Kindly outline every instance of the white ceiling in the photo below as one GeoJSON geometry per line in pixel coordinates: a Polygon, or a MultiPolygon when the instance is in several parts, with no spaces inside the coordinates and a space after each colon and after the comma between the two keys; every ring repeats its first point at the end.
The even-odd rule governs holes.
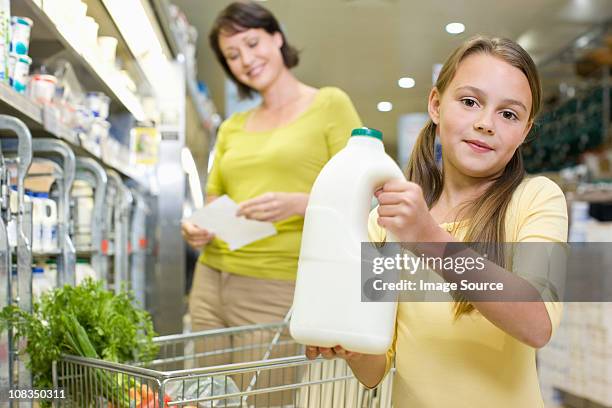
{"type": "MultiPolygon", "coordinates": [[[[436,0],[422,1],[400,0],[269,0],[261,3],[273,11],[282,24],[290,42],[302,51],[300,64],[295,70],[296,75],[306,83],[318,87],[330,85],[341,87],[350,95],[365,124],[380,129],[385,133],[388,150],[394,151],[398,116],[405,113],[425,111],[428,92],[431,86],[432,65],[443,61],[452,50],[464,40],[476,34],[504,36],[517,40],[539,61],[556,52],[595,24],[604,22],[612,18],[612,0],[436,0]],[[462,22],[467,30],[462,34],[454,36],[445,33],[444,28],[448,22],[462,22]],[[417,81],[413,89],[400,89],[396,81],[403,76],[411,76],[417,81]],[[377,112],[376,106],[381,99],[391,101],[395,107],[391,113],[377,112]]],[[[207,34],[217,13],[231,1],[225,0],[172,0],[182,9],[199,32],[198,47],[199,76],[210,86],[217,107],[222,111],[224,104],[223,74],[208,45],[207,34]]]]}

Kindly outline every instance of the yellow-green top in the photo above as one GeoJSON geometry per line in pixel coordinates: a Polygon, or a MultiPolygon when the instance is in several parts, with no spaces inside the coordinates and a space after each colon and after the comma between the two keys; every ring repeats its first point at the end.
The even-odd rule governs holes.
{"type": "MultiPolygon", "coordinates": [[[[328,87],[319,90],[310,106],[298,118],[287,124],[269,131],[247,131],[244,126],[252,111],[233,114],[219,129],[212,170],[207,181],[207,194],[216,196],[227,195],[238,203],[268,192],[298,192],[309,193],[318,174],[330,158],[345,146],[354,128],[361,126],[361,121],[348,96],[338,88],[328,87]]],[[[242,275],[268,279],[295,280],[304,219],[299,215],[275,223],[278,234],[247,245],[231,252],[226,243],[216,238],[204,248],[199,261],[213,268],[242,275]]]]}

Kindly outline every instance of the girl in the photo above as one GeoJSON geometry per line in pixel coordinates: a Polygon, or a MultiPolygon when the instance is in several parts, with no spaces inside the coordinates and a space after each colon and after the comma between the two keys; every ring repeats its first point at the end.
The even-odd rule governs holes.
{"type": "MultiPolygon", "coordinates": [[[[376,193],[380,206],[371,213],[369,231],[372,241],[384,241],[387,231],[405,242],[447,242],[460,241],[492,244],[499,249],[502,242],[565,242],[567,237],[567,216],[564,195],[556,184],[544,177],[526,178],[521,155],[521,146],[530,130],[541,105],[540,81],[535,65],[529,55],[512,40],[476,37],[456,49],[445,63],[435,86],[430,93],[428,107],[430,119],[419,135],[407,172],[408,181],[394,180],[387,183],[376,193]],[[437,167],[434,158],[434,143],[437,135],[442,145],[442,171],[437,167]]],[[[394,407],[543,407],[536,370],[535,351],[547,343],[560,319],[560,303],[539,301],[527,302],[469,302],[460,297],[453,303],[416,302],[399,304],[393,348],[385,355],[366,355],[348,352],[340,347],[328,348],[307,347],[307,357],[314,358],[320,353],[326,358],[345,358],[360,381],[368,387],[375,387],[390,368],[395,357],[396,371],[393,392],[394,407]]],[[[521,285],[522,279],[497,266],[507,284],[521,285]]]]}

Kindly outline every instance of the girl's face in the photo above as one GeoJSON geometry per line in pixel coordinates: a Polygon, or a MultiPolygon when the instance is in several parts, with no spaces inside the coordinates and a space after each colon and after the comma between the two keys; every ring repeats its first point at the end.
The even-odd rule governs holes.
{"type": "Polygon", "coordinates": [[[282,35],[277,32],[271,35],[263,29],[250,29],[230,35],[219,35],[219,44],[229,68],[237,80],[243,84],[259,92],[263,91],[271,85],[285,67],[280,49],[283,44],[282,35]]]}
{"type": "Polygon", "coordinates": [[[435,87],[430,94],[429,107],[430,116],[438,128],[440,140],[442,147],[444,172],[457,172],[468,177],[483,178],[492,178],[502,172],[516,150],[526,137],[531,127],[529,117],[532,104],[532,96],[528,81],[524,73],[501,59],[482,53],[468,56],[459,65],[454,77],[441,97],[435,87]]]}

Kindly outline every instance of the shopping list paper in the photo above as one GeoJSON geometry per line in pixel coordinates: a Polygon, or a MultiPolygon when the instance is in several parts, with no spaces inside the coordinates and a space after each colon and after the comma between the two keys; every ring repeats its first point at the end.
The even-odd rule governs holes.
{"type": "Polygon", "coordinates": [[[184,220],[195,224],[202,228],[212,232],[219,238],[226,242],[231,250],[235,250],[253,242],[269,236],[275,235],[277,231],[272,223],[250,220],[243,217],[237,217],[238,205],[230,198],[226,194],[215,200],[211,203],[198,210],[184,220]]]}

